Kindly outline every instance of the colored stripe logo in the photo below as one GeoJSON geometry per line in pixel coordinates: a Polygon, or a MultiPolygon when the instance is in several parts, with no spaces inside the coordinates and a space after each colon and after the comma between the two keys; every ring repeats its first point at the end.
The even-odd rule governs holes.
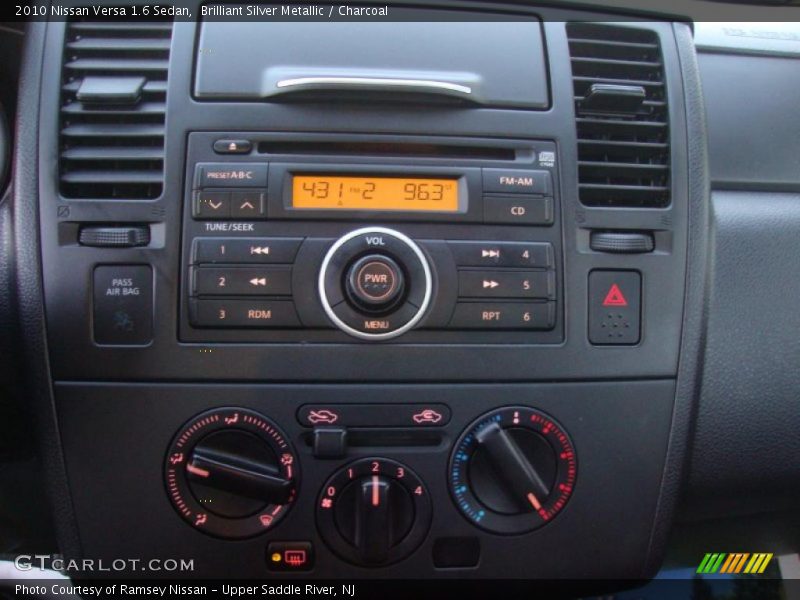
{"type": "Polygon", "coordinates": [[[763,573],[773,557],[773,553],[707,553],[704,557],[697,569],[697,574],[713,574],[718,572],[728,574],[738,574],[742,573],[751,574],[759,574],[763,573]]]}

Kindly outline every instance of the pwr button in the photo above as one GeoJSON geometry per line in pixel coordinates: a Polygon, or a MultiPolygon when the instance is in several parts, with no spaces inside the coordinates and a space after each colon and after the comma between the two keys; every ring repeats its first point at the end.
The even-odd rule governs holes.
{"type": "MultiPolygon", "coordinates": [[[[370,255],[360,259],[351,267],[348,279],[348,290],[357,304],[367,309],[384,308],[394,303],[401,294],[403,285],[403,277],[401,269],[396,262],[387,256],[379,255],[370,255]]],[[[374,329],[380,329],[380,327],[370,327],[374,329]]]]}

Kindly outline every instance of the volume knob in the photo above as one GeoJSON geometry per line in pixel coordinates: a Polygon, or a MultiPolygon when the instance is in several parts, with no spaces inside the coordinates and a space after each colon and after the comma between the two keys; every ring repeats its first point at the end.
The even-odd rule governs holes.
{"type": "Polygon", "coordinates": [[[318,279],[319,297],[323,309],[333,324],[346,333],[365,340],[384,340],[396,337],[410,330],[420,322],[430,305],[432,294],[432,271],[425,254],[417,243],[398,231],[381,227],[369,227],[350,232],[334,242],[323,259],[318,279]]]}

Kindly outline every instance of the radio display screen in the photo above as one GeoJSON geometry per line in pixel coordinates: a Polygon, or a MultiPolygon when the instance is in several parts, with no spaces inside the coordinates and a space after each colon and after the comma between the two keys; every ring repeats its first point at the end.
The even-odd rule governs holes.
{"type": "Polygon", "coordinates": [[[294,175],[292,185],[292,196],[291,207],[297,209],[338,210],[415,211],[442,212],[458,212],[459,208],[458,180],[454,178],[424,178],[306,175],[294,175]]]}

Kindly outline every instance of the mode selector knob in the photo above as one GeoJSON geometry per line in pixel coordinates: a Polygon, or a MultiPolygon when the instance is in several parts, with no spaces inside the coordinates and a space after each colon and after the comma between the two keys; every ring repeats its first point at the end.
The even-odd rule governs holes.
{"type": "Polygon", "coordinates": [[[367,310],[385,310],[391,307],[402,295],[404,284],[404,277],[401,269],[395,261],[390,257],[378,254],[370,254],[357,260],[350,269],[347,281],[349,296],[357,305],[367,310]]]}

